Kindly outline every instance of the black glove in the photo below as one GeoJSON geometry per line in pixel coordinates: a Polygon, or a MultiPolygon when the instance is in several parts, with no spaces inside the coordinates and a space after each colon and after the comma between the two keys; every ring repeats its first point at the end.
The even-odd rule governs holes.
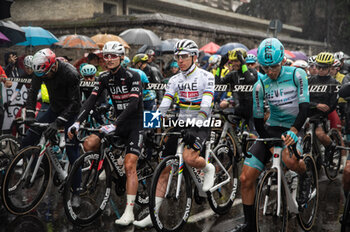
{"type": "Polygon", "coordinates": [[[35,121],[35,114],[34,112],[30,112],[26,111],[26,114],[24,122],[26,125],[31,126],[35,121]]]}
{"type": "Polygon", "coordinates": [[[59,118],[57,118],[56,121],[55,121],[49,125],[49,126],[44,132],[45,137],[46,139],[50,139],[50,140],[54,139],[57,133],[58,129],[64,126],[65,125],[65,121],[64,121],[59,118]]]}
{"type": "Polygon", "coordinates": [[[229,59],[228,58],[228,53],[227,53],[223,56],[222,56],[219,67],[222,68],[223,68],[226,63],[227,63],[229,59]]]}
{"type": "Polygon", "coordinates": [[[58,127],[56,121],[52,123],[51,123],[48,128],[44,131],[44,135],[46,139],[53,140],[55,137],[57,133],[58,127]]]}
{"type": "Polygon", "coordinates": [[[186,132],[183,139],[186,145],[187,145],[191,148],[197,151],[197,150],[201,150],[201,147],[197,147],[201,145],[197,143],[196,142],[196,137],[197,139],[198,133],[199,128],[195,127],[194,127],[190,129],[186,131],[186,132]],[[197,146],[194,146],[195,142],[197,144],[197,146]]]}
{"type": "Polygon", "coordinates": [[[236,50],[236,54],[237,58],[241,63],[241,65],[243,65],[247,62],[245,62],[245,58],[244,58],[242,53],[240,53],[242,52],[238,50],[237,52],[236,50]]]}

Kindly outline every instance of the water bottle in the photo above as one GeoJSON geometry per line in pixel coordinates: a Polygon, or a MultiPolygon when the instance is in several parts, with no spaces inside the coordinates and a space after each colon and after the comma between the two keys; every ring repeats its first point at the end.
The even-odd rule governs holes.
{"type": "Polygon", "coordinates": [[[56,156],[58,160],[62,159],[62,152],[61,154],[60,149],[58,145],[54,145],[53,147],[52,145],[52,151],[55,156],[56,154],[56,156]]]}

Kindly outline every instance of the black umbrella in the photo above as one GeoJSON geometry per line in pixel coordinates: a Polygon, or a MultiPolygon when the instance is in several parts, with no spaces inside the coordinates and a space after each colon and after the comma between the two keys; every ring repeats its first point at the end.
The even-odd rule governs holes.
{"type": "Polygon", "coordinates": [[[11,17],[10,10],[11,4],[12,4],[14,0],[0,0],[0,19],[10,18],[11,17]]]}
{"type": "Polygon", "coordinates": [[[16,24],[11,21],[6,21],[0,20],[0,32],[1,32],[14,44],[26,41],[25,32],[16,24]]]}
{"type": "Polygon", "coordinates": [[[173,54],[174,52],[174,48],[177,41],[179,41],[180,40],[175,38],[173,39],[169,39],[162,41],[161,40],[161,44],[157,46],[155,50],[158,51],[163,54],[173,54]]]}

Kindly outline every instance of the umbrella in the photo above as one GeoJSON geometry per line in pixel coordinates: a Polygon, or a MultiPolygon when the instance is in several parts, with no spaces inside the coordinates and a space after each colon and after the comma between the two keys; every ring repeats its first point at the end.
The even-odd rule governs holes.
{"type": "Polygon", "coordinates": [[[12,45],[17,43],[26,41],[25,32],[16,24],[11,21],[0,21],[0,32],[2,33],[11,41],[12,45]]]}
{"type": "Polygon", "coordinates": [[[161,54],[173,54],[174,52],[175,43],[181,39],[173,38],[173,39],[169,39],[161,41],[161,42],[159,45],[155,46],[144,45],[139,48],[137,52],[138,54],[141,53],[147,53],[145,52],[149,49],[153,49],[158,55],[161,54]]]}
{"type": "Polygon", "coordinates": [[[224,55],[228,53],[228,51],[232,50],[236,48],[242,48],[246,50],[247,51],[249,50],[246,46],[240,43],[228,43],[222,46],[217,50],[216,54],[224,55]]]}
{"type": "Polygon", "coordinates": [[[87,36],[74,34],[75,35],[69,35],[63,36],[59,38],[59,42],[58,42],[54,44],[63,48],[71,48],[90,49],[99,49],[98,45],[90,38],[88,37],[87,36]]]}
{"type": "Polygon", "coordinates": [[[206,53],[213,54],[217,52],[217,51],[220,47],[220,46],[213,42],[211,42],[207,44],[200,48],[199,50],[203,50],[206,53]]]}
{"type": "Polygon", "coordinates": [[[304,53],[300,51],[290,51],[296,56],[292,58],[294,59],[292,60],[303,60],[307,61],[308,59],[305,53],[304,53]]]}
{"type": "Polygon", "coordinates": [[[179,39],[173,38],[175,39],[170,39],[162,41],[160,45],[156,46],[155,50],[163,54],[173,54],[174,52],[174,48],[177,41],[179,41],[179,39]]]}
{"type": "Polygon", "coordinates": [[[151,31],[146,29],[140,28],[135,28],[133,29],[129,29],[123,32],[119,35],[121,37],[127,42],[130,44],[138,45],[142,45],[146,44],[151,46],[155,46],[160,44],[161,42],[160,38],[154,33],[151,31]]]}
{"type": "Polygon", "coordinates": [[[111,41],[115,41],[119,42],[126,48],[130,49],[130,47],[127,42],[120,37],[115,35],[109,34],[98,34],[91,37],[91,39],[98,45],[100,49],[102,49],[105,43],[111,41]]]}
{"type": "Polygon", "coordinates": [[[248,54],[252,54],[256,56],[257,56],[257,52],[258,48],[255,48],[250,50],[246,53],[248,54]]]}
{"type": "Polygon", "coordinates": [[[11,42],[4,34],[0,32],[0,47],[5,47],[9,46],[9,45],[11,42]]]}
{"type": "Polygon", "coordinates": [[[26,39],[27,41],[19,43],[16,45],[29,46],[48,45],[50,45],[59,41],[52,33],[40,27],[33,27],[30,26],[26,27],[20,27],[25,31],[26,39]]]}

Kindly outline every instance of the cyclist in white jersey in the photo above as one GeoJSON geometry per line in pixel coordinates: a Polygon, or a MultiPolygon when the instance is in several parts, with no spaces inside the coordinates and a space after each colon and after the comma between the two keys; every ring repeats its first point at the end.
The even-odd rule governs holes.
{"type": "MultiPolygon", "coordinates": [[[[173,100],[175,93],[177,93],[179,98],[180,111],[178,121],[182,121],[184,125],[190,127],[187,122],[194,122],[197,126],[205,124],[206,120],[210,120],[210,116],[212,108],[215,80],[213,74],[202,69],[196,66],[196,62],[198,54],[198,47],[195,42],[191,40],[184,39],[177,42],[175,46],[175,57],[182,72],[174,76],[169,80],[164,97],[159,108],[162,115],[164,118],[173,100]]],[[[202,169],[204,173],[203,191],[206,192],[212,187],[214,183],[215,167],[211,164],[206,163],[204,158],[199,155],[210,132],[210,127],[200,126],[187,129],[184,139],[185,145],[183,156],[184,162],[190,166],[198,169],[202,169]]],[[[175,155],[177,146],[177,142],[178,136],[169,136],[163,152],[163,156],[175,155]]],[[[153,225],[149,214],[147,217],[140,221],[135,221],[134,224],[139,227],[145,227],[153,225]]],[[[156,206],[158,210],[164,197],[163,193],[157,189],[156,196],[156,206]]],[[[169,172],[164,171],[161,176],[159,181],[166,187],[169,172]]]]}

